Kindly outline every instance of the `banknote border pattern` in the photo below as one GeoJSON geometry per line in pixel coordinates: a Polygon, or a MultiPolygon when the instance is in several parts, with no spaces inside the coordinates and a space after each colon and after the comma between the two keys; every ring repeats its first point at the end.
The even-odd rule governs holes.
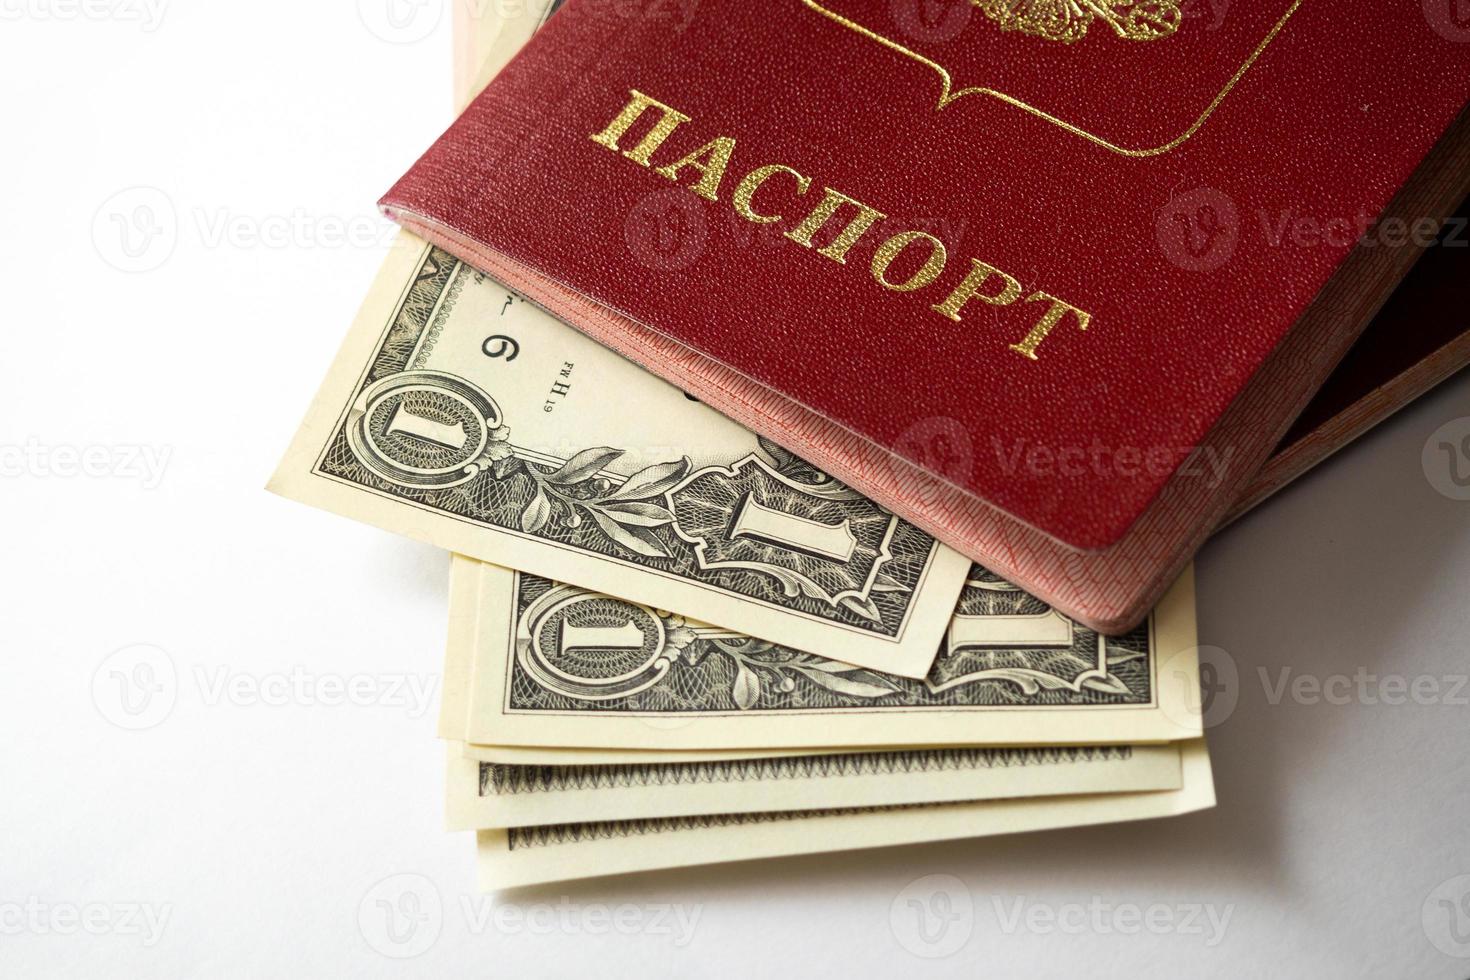
{"type": "Polygon", "coordinates": [[[572,766],[527,766],[479,762],[478,795],[482,798],[530,794],[678,785],[748,783],[956,771],[1003,769],[1079,763],[1126,761],[1133,757],[1133,746],[1105,746],[1012,748],[964,748],[879,752],[679,763],[572,766]]]}

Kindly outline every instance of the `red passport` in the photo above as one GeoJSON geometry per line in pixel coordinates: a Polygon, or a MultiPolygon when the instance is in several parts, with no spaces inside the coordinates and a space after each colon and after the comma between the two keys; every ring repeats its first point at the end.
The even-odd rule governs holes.
{"type": "Polygon", "coordinates": [[[1222,10],[1170,0],[955,0],[947,5],[840,0],[704,0],[690,19],[654,15],[661,5],[571,0],[382,200],[389,215],[736,419],[792,449],[1079,621],[1112,632],[1136,623],[1248,486],[1254,474],[1467,189],[1467,147],[1458,117],[1470,93],[1470,45],[1449,4],[1263,0],[1222,10]]]}

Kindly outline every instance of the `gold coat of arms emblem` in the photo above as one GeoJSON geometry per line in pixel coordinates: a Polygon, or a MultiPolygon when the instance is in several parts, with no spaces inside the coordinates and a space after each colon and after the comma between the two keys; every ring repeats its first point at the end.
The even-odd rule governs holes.
{"type": "Polygon", "coordinates": [[[1017,31],[1049,40],[1070,44],[1082,39],[1095,21],[1102,21],[1121,38],[1137,41],[1151,41],[1170,36],[1178,30],[1182,19],[1181,0],[971,0],[985,15],[1006,31],[1017,31]]]}

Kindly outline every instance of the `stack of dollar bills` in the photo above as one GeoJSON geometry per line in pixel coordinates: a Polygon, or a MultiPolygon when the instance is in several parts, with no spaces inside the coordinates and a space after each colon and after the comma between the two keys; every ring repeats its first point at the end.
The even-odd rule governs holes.
{"type": "MultiPolygon", "coordinates": [[[[1201,726],[1192,575],[1186,573],[1144,623],[1124,636],[1102,636],[1073,622],[805,463],[562,324],[474,269],[404,233],[390,254],[271,486],[276,492],[453,551],[440,733],[445,745],[448,829],[476,833],[480,882],[487,889],[680,866],[1011,833],[1176,815],[1212,806],[1215,796],[1201,726]]],[[[557,0],[530,0],[509,17],[490,4],[460,37],[490,78],[556,9],[557,0]]]]}

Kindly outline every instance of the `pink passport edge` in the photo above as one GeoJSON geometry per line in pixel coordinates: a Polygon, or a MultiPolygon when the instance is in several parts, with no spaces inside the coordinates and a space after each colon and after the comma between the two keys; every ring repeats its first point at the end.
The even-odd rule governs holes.
{"type": "MultiPolygon", "coordinates": [[[[1418,247],[1355,249],[1197,448],[1196,459],[1226,463],[1220,471],[1208,466],[1177,469],[1145,512],[1116,543],[1100,551],[1079,552],[794,401],[497,251],[413,212],[390,195],[381,202],[384,213],[410,231],[466,261],[583,332],[750,429],[783,446],[1083,625],[1107,634],[1123,633],[1139,624],[1242,495],[1277,444],[1420,254],[1418,247]]],[[[1395,197],[1385,214],[1445,217],[1470,189],[1470,143],[1462,116],[1395,197]]]]}

